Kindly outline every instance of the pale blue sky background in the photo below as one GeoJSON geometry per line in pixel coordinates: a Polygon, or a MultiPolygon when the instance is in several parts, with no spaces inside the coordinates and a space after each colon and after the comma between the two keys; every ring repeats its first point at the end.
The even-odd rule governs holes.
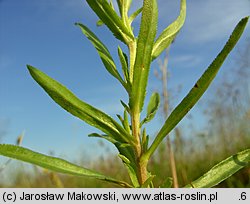
{"type": "MultiPolygon", "coordinates": [[[[119,43],[105,27],[95,27],[97,19],[84,0],[0,0],[0,138],[1,143],[15,143],[16,138],[21,132],[25,131],[23,146],[47,154],[51,149],[58,155],[63,155],[68,158],[75,154],[79,154],[82,150],[88,155],[94,152],[104,152],[97,143],[98,139],[88,138],[88,134],[97,131],[68,113],[54,103],[30,76],[26,68],[26,64],[30,64],[40,69],[66,86],[80,98],[106,112],[114,117],[116,113],[122,113],[122,107],[119,102],[121,98],[127,102],[127,97],[125,92],[118,82],[107,73],[91,43],[82,34],[79,28],[74,26],[74,22],[80,22],[88,26],[108,46],[118,65],[117,54],[117,43],[119,43]]],[[[169,69],[171,69],[170,87],[175,88],[180,84],[183,88],[175,103],[181,100],[221,49],[235,26],[240,19],[250,14],[250,0],[187,0],[187,18],[184,26],[175,42],[171,48],[169,69]]],[[[180,0],[159,0],[159,23],[158,34],[178,16],[180,0]]],[[[215,82],[218,83],[220,79],[226,72],[227,67],[233,66],[235,56],[249,34],[249,26],[236,48],[223,66],[215,82]]],[[[153,63],[149,80],[148,93],[160,89],[160,84],[153,74],[153,70],[157,68],[157,63],[153,63]]],[[[164,121],[159,116],[150,124],[149,133],[154,134],[164,121]]],[[[196,121],[202,121],[198,113],[198,106],[193,111],[193,116],[197,112],[196,121]]],[[[136,0],[133,8],[141,4],[143,0],[136,0]]],[[[139,23],[139,18],[134,25],[137,32],[139,23]]],[[[213,91],[213,85],[203,99],[213,91]]],[[[197,129],[203,123],[197,123],[197,129]]]]}

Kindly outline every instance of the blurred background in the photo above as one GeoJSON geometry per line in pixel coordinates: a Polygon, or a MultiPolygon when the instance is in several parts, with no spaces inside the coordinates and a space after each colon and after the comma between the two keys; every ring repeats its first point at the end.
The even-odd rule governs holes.
{"type": "MultiPolygon", "coordinates": [[[[88,135],[96,130],[69,114],[52,101],[30,76],[26,68],[27,64],[37,67],[72,90],[79,98],[114,117],[123,112],[123,108],[119,101],[129,102],[127,96],[121,85],[107,73],[95,49],[74,23],[80,22],[86,25],[106,44],[114,58],[117,65],[120,70],[117,52],[117,44],[126,49],[120,42],[113,37],[106,27],[97,27],[96,23],[98,19],[84,0],[0,0],[0,143],[16,144],[19,136],[23,138],[21,145],[41,153],[53,155],[122,179],[128,180],[128,176],[122,166],[121,161],[116,157],[117,152],[113,146],[102,140],[88,137],[88,135]]],[[[174,155],[177,177],[179,186],[184,186],[207,171],[218,162],[239,151],[250,147],[250,86],[249,82],[250,72],[250,31],[248,22],[248,27],[237,45],[223,65],[215,80],[196,106],[192,109],[188,115],[170,135],[168,142],[164,140],[156,153],[150,161],[150,171],[158,176],[155,181],[156,185],[160,184],[164,179],[172,175],[170,164],[171,159],[170,152],[174,155]],[[169,152],[169,143],[172,148],[169,152]]],[[[152,63],[149,80],[147,101],[152,92],[157,91],[162,95],[161,108],[153,121],[147,125],[147,131],[150,135],[152,140],[164,122],[165,118],[187,93],[223,47],[239,20],[250,13],[250,0],[209,0],[205,1],[189,0],[187,4],[187,18],[184,26],[169,50],[163,53],[157,60],[152,63]],[[168,86],[163,86],[165,78],[168,86]],[[166,103],[168,108],[166,113],[166,103]]],[[[91,179],[67,176],[53,173],[31,165],[16,161],[10,161],[6,158],[0,156],[0,187],[114,187],[109,184],[91,179]]],[[[179,13],[180,1],[159,0],[159,19],[158,34],[176,18],[179,13]]],[[[222,183],[217,187],[250,187],[250,168],[246,167],[229,179],[222,183]]],[[[140,15],[133,24],[136,34],[138,34],[140,19],[140,15]]],[[[133,3],[131,13],[143,4],[141,0],[133,3]]]]}

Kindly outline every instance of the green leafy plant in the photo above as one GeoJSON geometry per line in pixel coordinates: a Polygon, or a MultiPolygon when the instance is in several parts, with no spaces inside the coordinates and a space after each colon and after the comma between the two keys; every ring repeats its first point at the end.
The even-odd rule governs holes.
{"type": "MultiPolygon", "coordinates": [[[[216,75],[219,69],[228,55],[234,47],[241,36],[248,21],[248,17],[243,18],[235,28],[229,39],[224,47],[190,91],[168,117],[151,144],[149,144],[149,136],[147,135],[145,125],[153,119],[159,106],[160,101],[160,97],[158,93],[153,93],[148,104],[145,117],[140,117],[143,110],[150,67],[151,62],[159,56],[173,41],[183,25],[186,17],[186,0],[181,0],[181,4],[180,13],[177,19],[171,24],[156,38],[158,18],[158,11],[157,0],[144,0],[142,7],[129,16],[127,15],[133,0],[117,0],[119,11],[119,15],[115,10],[112,3],[106,0],[86,0],[88,4],[100,19],[97,23],[99,25],[106,25],[116,38],[128,47],[128,54],[125,54],[122,49],[118,46],[118,54],[123,77],[119,72],[115,63],[108,49],[94,33],[84,25],[80,23],[76,23],[83,33],[90,41],[96,49],[107,71],[121,83],[128,95],[129,103],[121,102],[124,108],[123,116],[118,115],[119,123],[114,119],[103,112],[76,97],[73,93],[61,84],[44,73],[32,66],[27,65],[28,70],[33,78],[48,94],[55,102],[68,112],[100,130],[104,133],[103,134],[93,133],[89,135],[92,137],[99,137],[105,139],[114,144],[118,151],[118,154],[128,172],[131,182],[129,183],[115,179],[97,172],[76,165],[59,158],[44,155],[19,146],[4,144],[0,144],[0,154],[8,157],[13,158],[34,164],[57,172],[80,176],[87,176],[113,183],[123,187],[154,187],[154,176],[148,170],[148,163],[151,157],[161,142],[177,125],[188,112],[197,102],[206,90],[216,75]],[[141,12],[141,20],[138,38],[134,36],[133,29],[131,25],[133,21],[141,12]]],[[[237,171],[247,165],[250,160],[250,148],[232,156],[221,162],[215,166],[209,171],[198,179],[185,187],[210,187],[214,186],[230,176],[237,171]]],[[[166,177],[166,181],[163,181],[161,187],[171,187],[171,178],[166,177]]]]}

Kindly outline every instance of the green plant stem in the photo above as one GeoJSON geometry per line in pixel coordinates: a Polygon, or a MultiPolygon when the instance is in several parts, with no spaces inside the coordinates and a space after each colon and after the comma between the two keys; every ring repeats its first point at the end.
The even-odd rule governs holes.
{"type": "MultiPolygon", "coordinates": [[[[134,109],[136,110],[132,110],[131,116],[131,120],[132,134],[134,137],[135,143],[134,148],[136,159],[137,172],[137,176],[140,186],[144,185],[143,184],[147,179],[147,162],[141,162],[142,150],[141,142],[140,137],[140,110],[134,109]]],[[[131,85],[133,81],[134,69],[135,61],[136,57],[137,41],[135,40],[133,41],[131,41],[127,44],[129,49],[130,59],[130,63],[129,74],[131,85]]]]}
{"type": "Polygon", "coordinates": [[[132,131],[133,135],[135,138],[135,147],[137,156],[141,156],[140,138],[140,129],[139,122],[138,122],[140,119],[140,114],[136,113],[133,113],[132,118],[132,131]]]}
{"type": "Polygon", "coordinates": [[[135,153],[136,157],[137,173],[138,180],[140,185],[142,185],[147,179],[147,163],[143,162],[141,162],[142,151],[140,139],[140,112],[135,111],[135,112],[132,113],[132,131],[133,135],[135,138],[135,153]]]}
{"type": "Polygon", "coordinates": [[[130,66],[129,71],[130,80],[131,84],[133,80],[134,67],[136,55],[136,51],[137,45],[136,40],[134,41],[130,41],[132,42],[128,43],[128,45],[130,56],[130,66]]]}

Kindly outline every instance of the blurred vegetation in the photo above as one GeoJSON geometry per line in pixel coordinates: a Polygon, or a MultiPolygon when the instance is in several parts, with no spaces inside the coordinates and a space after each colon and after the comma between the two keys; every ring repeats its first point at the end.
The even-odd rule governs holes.
{"type": "MultiPolygon", "coordinates": [[[[197,178],[207,171],[218,162],[237,152],[250,147],[250,79],[250,38],[245,44],[244,48],[238,51],[234,67],[227,67],[227,74],[217,86],[216,94],[211,96],[204,111],[204,116],[207,120],[207,129],[202,132],[192,130],[192,137],[187,137],[184,130],[180,128],[176,128],[171,135],[171,146],[174,153],[178,183],[180,187],[184,186],[197,178]]],[[[14,164],[9,164],[15,166],[8,172],[4,169],[0,169],[0,178],[4,175],[11,174],[11,182],[5,183],[0,179],[0,187],[95,187],[117,187],[110,184],[93,179],[82,177],[76,177],[57,174],[37,167],[33,166],[27,170],[27,164],[18,165],[14,164]]],[[[155,180],[156,185],[162,183],[167,177],[171,177],[170,162],[169,152],[164,141],[150,162],[150,171],[158,176],[155,180]]],[[[116,156],[111,154],[110,156],[98,158],[95,162],[89,160],[89,165],[93,166],[93,168],[108,175],[116,175],[116,177],[128,181],[128,177],[120,161],[116,156]]],[[[250,167],[248,166],[220,184],[216,187],[225,187],[250,188],[250,167]]],[[[81,166],[81,160],[77,163],[81,166]]],[[[86,160],[84,164],[86,167],[86,160]]]]}

